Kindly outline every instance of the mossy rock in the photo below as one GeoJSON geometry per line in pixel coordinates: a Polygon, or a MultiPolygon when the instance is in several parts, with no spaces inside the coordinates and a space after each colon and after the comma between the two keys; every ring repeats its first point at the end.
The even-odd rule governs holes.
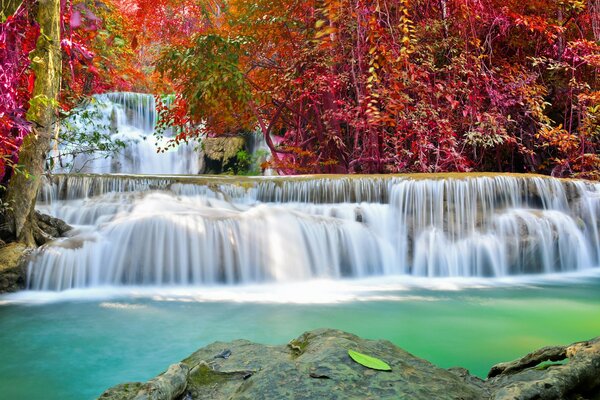
{"type": "Polygon", "coordinates": [[[217,137],[213,138],[207,138],[203,140],[202,144],[204,152],[204,173],[214,173],[218,174],[231,172],[237,170],[237,156],[239,152],[245,149],[245,140],[241,137],[217,137]]]}
{"type": "Polygon", "coordinates": [[[600,338],[565,346],[543,348],[516,361],[498,364],[491,369],[489,379],[485,381],[473,376],[464,368],[442,369],[399,348],[387,341],[363,339],[340,330],[320,329],[304,333],[287,345],[270,346],[239,340],[227,343],[217,342],[198,350],[181,363],[171,366],[168,371],[145,384],[133,384],[119,385],[105,392],[100,399],[107,400],[146,400],[150,399],[179,400],[209,399],[216,400],[292,399],[297,400],[330,399],[408,399],[412,400],[449,399],[492,399],[501,400],[598,398],[600,391],[600,338]],[[367,368],[352,360],[348,354],[350,349],[384,360],[391,366],[391,371],[379,371],[367,368]],[[552,362],[551,367],[545,367],[548,361],[552,362]],[[174,390],[148,390],[174,388],[174,390]]]}
{"type": "Polygon", "coordinates": [[[409,399],[413,400],[426,399],[480,399],[484,395],[482,391],[469,385],[453,374],[414,356],[386,341],[366,340],[342,331],[327,329],[322,329],[305,333],[290,343],[294,345],[269,346],[242,340],[226,343],[217,342],[199,350],[183,361],[190,369],[184,399],[229,399],[233,400],[276,399],[409,399]],[[369,369],[353,361],[348,354],[349,348],[384,359],[392,365],[392,371],[386,372],[369,369]]]}
{"type": "Polygon", "coordinates": [[[13,242],[0,247],[0,293],[11,292],[17,291],[23,289],[26,283],[26,258],[31,253],[32,249],[21,243],[13,242]]]}

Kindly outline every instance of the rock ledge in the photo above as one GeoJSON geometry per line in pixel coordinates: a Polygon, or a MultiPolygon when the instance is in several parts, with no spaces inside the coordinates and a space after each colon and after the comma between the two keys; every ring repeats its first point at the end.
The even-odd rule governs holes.
{"type": "Polygon", "coordinates": [[[517,360],[493,366],[486,381],[470,375],[464,368],[442,369],[399,348],[387,341],[366,340],[340,330],[320,329],[304,333],[286,345],[270,346],[239,340],[227,343],[217,342],[200,349],[181,362],[170,366],[167,371],[148,382],[120,384],[106,391],[99,398],[103,400],[134,400],[253,399],[428,399],[492,399],[496,400],[557,399],[600,399],[600,338],[570,345],[544,348],[517,360]],[[347,352],[349,348],[385,360],[393,370],[384,372],[368,369],[352,361],[347,352]]]}

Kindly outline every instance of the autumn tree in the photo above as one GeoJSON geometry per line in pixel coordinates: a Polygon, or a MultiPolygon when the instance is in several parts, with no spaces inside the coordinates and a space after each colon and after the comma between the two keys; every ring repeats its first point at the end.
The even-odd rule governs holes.
{"type": "Polygon", "coordinates": [[[40,178],[44,171],[46,153],[49,149],[51,140],[58,128],[57,121],[57,102],[60,88],[61,70],[60,0],[40,0],[36,1],[35,19],[41,28],[35,51],[32,55],[32,67],[35,74],[35,81],[29,109],[27,113],[27,118],[32,124],[32,131],[25,137],[19,153],[19,162],[28,173],[15,174],[11,180],[8,189],[7,202],[10,206],[7,217],[8,224],[17,239],[29,245],[35,245],[34,231],[37,227],[34,212],[35,201],[40,183],[40,178]]]}
{"type": "Polygon", "coordinates": [[[0,98],[0,164],[0,189],[8,188],[8,193],[1,193],[0,214],[4,214],[3,237],[9,230],[14,237],[28,244],[34,244],[35,239],[44,238],[34,219],[34,205],[51,141],[56,139],[61,118],[68,117],[82,100],[89,96],[109,90],[148,90],[143,74],[133,67],[134,52],[131,48],[131,38],[126,27],[127,23],[112,2],[98,2],[89,0],[55,1],[31,1],[19,3],[4,2],[2,12],[8,14],[0,27],[0,83],[3,88],[0,98]]]}

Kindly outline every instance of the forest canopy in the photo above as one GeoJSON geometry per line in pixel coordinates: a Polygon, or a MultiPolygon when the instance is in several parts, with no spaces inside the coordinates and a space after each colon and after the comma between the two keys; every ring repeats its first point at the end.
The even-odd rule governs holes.
{"type": "MultiPolygon", "coordinates": [[[[377,1],[303,0],[127,0],[62,0],[61,8],[63,75],[58,109],[65,113],[86,96],[107,91],[128,90],[175,95],[175,101],[161,109],[162,123],[181,127],[175,143],[200,135],[233,135],[256,130],[262,133],[272,153],[271,166],[284,173],[373,173],[469,171],[541,172],[558,176],[599,177],[600,160],[600,0],[381,0],[377,1]]],[[[36,1],[26,1],[2,20],[0,55],[0,120],[0,168],[15,164],[21,140],[31,130],[25,114],[31,101],[32,75],[30,54],[40,33],[30,12],[36,1]]]]}

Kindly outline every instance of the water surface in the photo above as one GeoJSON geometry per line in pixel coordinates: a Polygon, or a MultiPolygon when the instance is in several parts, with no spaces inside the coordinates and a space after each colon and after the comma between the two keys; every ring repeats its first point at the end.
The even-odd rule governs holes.
{"type": "Polygon", "coordinates": [[[364,337],[388,339],[412,353],[445,368],[460,365],[483,377],[492,364],[513,359],[541,346],[568,343],[600,335],[600,274],[594,272],[585,276],[566,278],[547,277],[542,280],[497,281],[492,285],[482,280],[411,280],[408,285],[405,278],[395,278],[349,281],[318,281],[299,284],[201,288],[129,288],[37,293],[26,292],[0,297],[0,399],[93,399],[109,386],[126,381],[147,380],[200,347],[217,340],[224,341],[242,338],[269,344],[285,343],[307,330],[323,327],[342,329],[364,337]]]}

